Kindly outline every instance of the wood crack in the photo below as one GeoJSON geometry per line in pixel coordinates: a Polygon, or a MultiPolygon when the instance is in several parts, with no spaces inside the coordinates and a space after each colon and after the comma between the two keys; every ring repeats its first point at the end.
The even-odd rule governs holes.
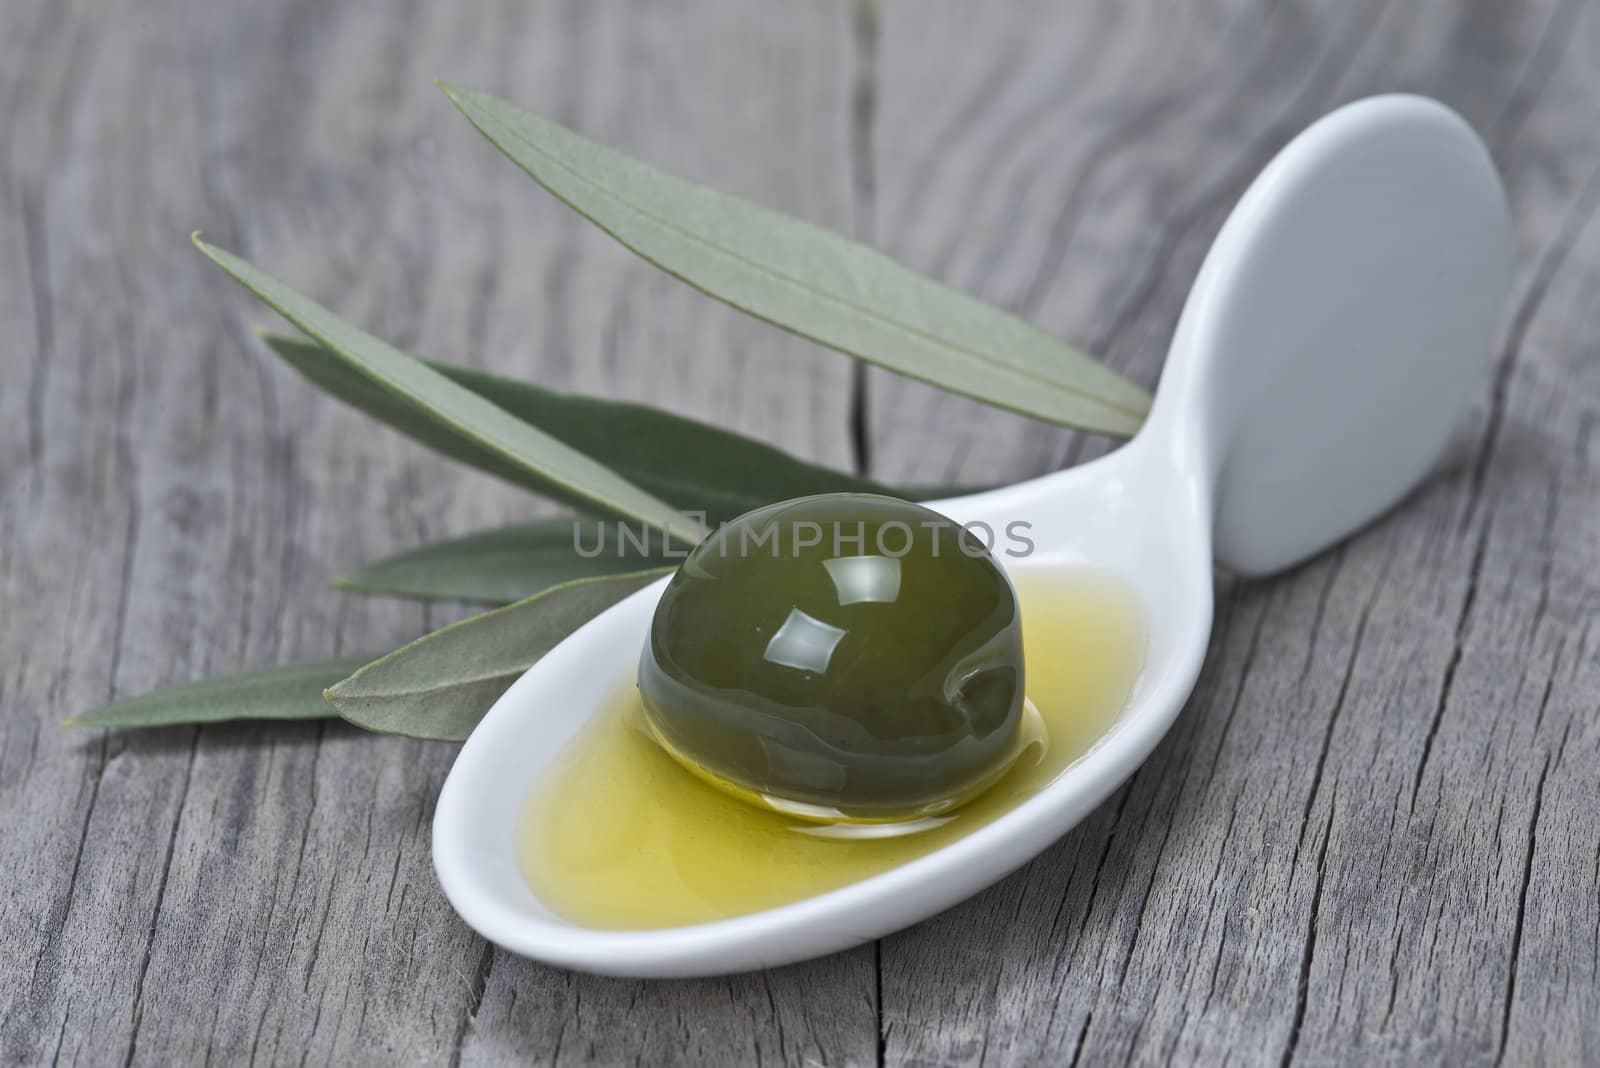
{"type": "Polygon", "coordinates": [[[134,988],[132,1003],[132,1025],[130,1038],[124,1061],[124,1068],[133,1064],[142,1027],[145,985],[153,955],[174,855],[194,769],[201,733],[198,727],[191,731],[191,744],[168,838],[141,962],[134,988]]]}
{"type": "Polygon", "coordinates": [[[1504,1064],[1510,1030],[1519,970],[1528,899],[1538,841],[1538,824],[1543,805],[1545,787],[1552,758],[1547,754],[1540,771],[1526,834],[1527,840],[1526,857],[1520,883],[1517,911],[1510,950],[1509,972],[1504,998],[1499,1042],[1496,1055],[1496,1065],[1504,1064]]]}
{"type": "MultiPolygon", "coordinates": [[[[451,1068],[459,1068],[463,1055],[466,1038],[481,1008],[494,962],[495,949],[492,943],[485,941],[469,990],[469,997],[453,1043],[449,1063],[451,1068]]],[[[562,1034],[557,1033],[551,1057],[551,1065],[559,1063],[562,1034]]]]}
{"type": "Polygon", "coordinates": [[[1280,1068],[1288,1068],[1296,1054],[1308,1008],[1310,979],[1316,949],[1318,926],[1326,869],[1326,857],[1337,806],[1337,798],[1330,802],[1328,817],[1324,825],[1322,839],[1315,865],[1316,876],[1309,914],[1307,930],[1297,985],[1296,1008],[1287,1043],[1280,1062],[1280,1068]]]}
{"type": "MultiPolygon", "coordinates": [[[[1101,880],[1109,854],[1117,838],[1117,831],[1132,794],[1133,785],[1131,781],[1118,789],[1118,797],[1114,811],[1108,824],[1091,879],[1090,888],[1085,900],[1085,905],[1073,941],[1081,941],[1085,933],[1098,896],[1101,880]]],[[[1064,894],[1059,902],[1051,925],[1052,931],[1056,928],[1068,898],[1064,894]]]]}
{"type": "Polygon", "coordinates": [[[1371,596],[1363,606],[1352,640],[1351,651],[1346,663],[1337,694],[1325,728],[1314,767],[1311,784],[1301,814],[1302,834],[1296,844],[1294,864],[1298,865],[1300,854],[1305,843],[1304,831],[1310,828],[1310,818],[1317,797],[1320,792],[1333,736],[1345,707],[1356,666],[1363,644],[1372,608],[1383,586],[1388,570],[1387,559],[1371,596]]]}
{"type": "MultiPolygon", "coordinates": [[[[876,180],[874,164],[874,131],[877,103],[877,63],[879,24],[876,0],[852,0],[852,31],[855,65],[852,89],[850,142],[851,150],[851,175],[855,216],[855,237],[870,245],[875,238],[876,180]]],[[[855,358],[851,363],[851,393],[848,412],[855,470],[862,475],[870,474],[872,466],[869,390],[870,375],[865,361],[855,358]]]]}

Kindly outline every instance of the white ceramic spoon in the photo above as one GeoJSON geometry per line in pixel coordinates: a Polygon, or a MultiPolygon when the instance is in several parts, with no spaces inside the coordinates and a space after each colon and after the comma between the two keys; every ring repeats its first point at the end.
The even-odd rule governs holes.
{"type": "Polygon", "coordinates": [[[502,696],[465,744],[440,794],[432,833],[436,871],[449,901],[473,928],[505,949],[554,964],[602,973],[647,977],[733,972],[818,956],[877,938],[951,906],[1027,862],[1090,812],[1152,752],[1192,690],[1207,646],[1213,611],[1212,560],[1249,575],[1281,570],[1329,546],[1398,501],[1434,463],[1486,364],[1510,274],[1508,221],[1502,189],[1484,146],[1457,115],[1424,98],[1388,95],[1351,104],[1316,123],[1285,149],[1250,187],[1218,236],[1188,297],[1149,421],[1133,441],[1096,462],[1002,489],[932,504],[957,521],[1030,522],[1038,550],[1028,566],[1087,561],[1124,577],[1142,598],[1149,624],[1146,665],[1118,722],[1086,755],[1019,807],[937,851],[864,881],[779,908],[702,925],[625,933],[566,923],[538,901],[519,873],[512,842],[519,810],[530,787],[623,681],[632,678],[663,579],[603,613],[543,658],[502,696]]]}

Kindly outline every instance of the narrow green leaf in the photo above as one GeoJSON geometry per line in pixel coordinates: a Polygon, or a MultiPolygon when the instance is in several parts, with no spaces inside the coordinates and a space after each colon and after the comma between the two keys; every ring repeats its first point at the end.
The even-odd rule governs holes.
{"type": "Polygon", "coordinates": [[[442,628],[368,665],[327,690],[327,699],[343,718],[365,729],[423,739],[463,741],[487,710],[515,679],[577,627],[667,571],[653,571],[573,581],[514,604],[442,628]]]}
{"type": "MultiPolygon", "coordinates": [[[[641,489],[681,509],[704,512],[712,524],[773,501],[818,493],[843,491],[894,494],[898,491],[863,477],[805,462],[767,444],[720,428],[643,405],[562,392],[473,368],[417,357],[440,374],[617,473],[641,489]]],[[[328,347],[308,339],[264,332],[264,339],[283,359],[320,388],[441,453],[539,493],[553,491],[548,479],[504,460],[452,426],[438,422],[426,408],[360,374],[328,347]]]]}
{"type": "Polygon", "coordinates": [[[433,543],[371,563],[350,574],[331,580],[336,587],[356,592],[431,600],[455,600],[507,605],[571,580],[675,566],[677,559],[663,553],[659,537],[648,540],[648,552],[641,555],[635,542],[622,541],[615,525],[602,521],[569,516],[508,525],[433,543]],[[575,524],[578,542],[589,556],[581,555],[575,547],[575,524]]]}
{"type": "Polygon", "coordinates": [[[220,267],[305,332],[344,359],[357,374],[407,399],[434,419],[508,463],[544,478],[569,501],[607,513],[644,521],[692,544],[701,536],[697,524],[596,461],[522,421],[418,360],[353,326],[251,263],[206,243],[196,234],[194,244],[220,267]]]}
{"type": "Polygon", "coordinates": [[[352,657],[270,668],[177,685],[136,697],[119,700],[67,720],[65,726],[126,728],[205,723],[247,719],[280,720],[324,718],[334,714],[323,696],[323,691],[372,658],[352,657]]]}
{"type": "Polygon", "coordinates": [[[485,92],[440,83],[442,89],[484,135],[541,185],[643,258],[719,300],[817,342],[937,386],[1033,417],[1125,437],[1137,430],[1150,406],[1148,393],[1115,372],[1014,315],[912,271],[879,252],[824,229],[663,172],[485,92]]]}

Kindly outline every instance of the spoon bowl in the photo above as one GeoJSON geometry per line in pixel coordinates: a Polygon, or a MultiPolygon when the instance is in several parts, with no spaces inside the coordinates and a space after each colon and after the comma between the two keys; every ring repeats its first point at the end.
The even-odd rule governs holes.
{"type": "Polygon", "coordinates": [[[562,966],[611,975],[654,977],[726,973],[787,963],[871,941],[951,906],[1027,862],[1081,820],[1135,770],[1161,739],[1192,690],[1207,646],[1213,613],[1212,561],[1247,574],[1269,574],[1315,554],[1376,517],[1406,494],[1435,462],[1486,364],[1510,275],[1509,229],[1503,192],[1484,146],[1461,119],[1437,103],[1411,96],[1384,96],[1350,104],[1315,124],[1283,150],[1246,192],[1209,252],[1180,319],[1150,418],[1133,441],[1093,463],[989,492],[929,504],[960,523],[1028,524],[1035,554],[1007,566],[1032,569],[1090,564],[1124,579],[1143,603],[1147,620],[1145,665],[1124,710],[1101,739],[1038,794],[950,844],[879,875],[777,908],[694,926],[638,931],[601,930],[564,921],[535,896],[519,871],[513,837],[527,790],[632,676],[665,579],[639,591],[577,630],[507,690],[465,744],[440,794],[432,832],[435,867],[448,900],[473,929],[512,952],[562,966]]]}

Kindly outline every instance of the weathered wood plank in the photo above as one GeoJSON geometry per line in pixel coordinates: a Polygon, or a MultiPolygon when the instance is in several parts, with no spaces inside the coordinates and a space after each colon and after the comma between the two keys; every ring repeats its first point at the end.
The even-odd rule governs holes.
{"type": "MultiPolygon", "coordinates": [[[[1180,1061],[1554,1063],[1592,1059],[1600,1041],[1597,787],[1591,772],[1600,725],[1593,623],[1600,600],[1600,491],[1593,458],[1600,378],[1583,313],[1600,252],[1593,225],[1600,145],[1582,114],[1594,98],[1600,19],[1580,5],[1119,4],[1115,19],[1073,4],[1008,5],[976,15],[968,4],[889,3],[880,20],[874,159],[878,240],[907,260],[1008,303],[1150,380],[1206,244],[1244,184],[1289,135],[1333,105],[1375,91],[1409,88],[1445,98],[1485,132],[1507,174],[1525,263],[1500,367],[1438,477],[1408,506],[1332,554],[1277,580],[1225,586],[1207,671],[1175,731],[1127,787],[1047,855],[978,899],[882,945],[882,983],[888,1060],[913,1063],[1180,1061]]],[[[1041,471],[1104,446],[990,414],[975,422],[962,402],[876,375],[870,382],[874,475],[985,479],[1041,471]]]]}
{"type": "Polygon", "coordinates": [[[1599,269],[1600,136],[1591,130],[1600,18],[1581,3],[1266,3],[969,5],[943,0],[801,6],[536,4],[380,5],[17,3],[1,11],[0,314],[13,329],[0,405],[0,922],[0,1060],[427,1062],[943,1063],[1135,1060],[1556,1062],[1600,1057],[1600,852],[1597,466],[1600,372],[1583,313],[1599,269]],[[1488,135],[1510,183],[1525,263],[1501,364],[1440,475],[1414,503],[1330,556],[1273,581],[1224,585],[1210,664],[1178,728],[1130,784],[1060,845],[982,897],[880,946],[808,965],[721,981],[638,985],[567,974],[489,951],[446,908],[427,865],[427,820],[451,750],[312,725],[92,736],[54,730],[71,710],[166,680],[402,639],[448,612],[340,597],[320,586],[327,572],[418,540],[523,514],[523,497],[433,460],[314,396],[247,336],[258,314],[182,241],[197,224],[402,344],[717,418],[838,464],[860,449],[877,474],[918,480],[1020,478],[1106,447],[874,373],[854,414],[849,365],[731,314],[626,257],[481,146],[426,83],[433,74],[483,84],[684,172],[872,238],[906,260],[1009,304],[1152,382],[1186,286],[1231,201],[1281,141],[1336,102],[1385,88],[1419,89],[1451,101],[1488,135]]]}
{"type": "Polygon", "coordinates": [[[0,308],[12,329],[0,399],[0,814],[0,946],[0,1061],[413,1063],[553,1058],[558,1047],[613,1061],[650,1039],[734,1058],[870,1060],[877,1046],[871,949],[755,984],[631,989],[496,958],[446,907],[428,864],[428,818],[453,750],[326,726],[239,726],[121,735],[58,732],[59,720],[108,696],[236,667],[392,644],[444,619],[444,611],[353,599],[323,588],[326,574],[419,540],[527,513],[526,498],[434,459],[319,398],[269,356],[244,327],[269,319],[187,246],[196,225],[397,342],[570,386],[651,400],[757,432],[819,459],[849,464],[847,362],[748,322],[638,263],[540,192],[478,139],[428,82],[435,74],[486,85],[678,169],[835,225],[848,223],[848,20],[839,5],[756,17],[738,4],[634,6],[489,1],[449,5],[9,4],[0,15],[7,135],[0,172],[0,308]],[[502,1026],[469,1029],[480,1002],[502,1026]],[[636,1030],[592,1010],[611,1002],[636,1030]]]}

